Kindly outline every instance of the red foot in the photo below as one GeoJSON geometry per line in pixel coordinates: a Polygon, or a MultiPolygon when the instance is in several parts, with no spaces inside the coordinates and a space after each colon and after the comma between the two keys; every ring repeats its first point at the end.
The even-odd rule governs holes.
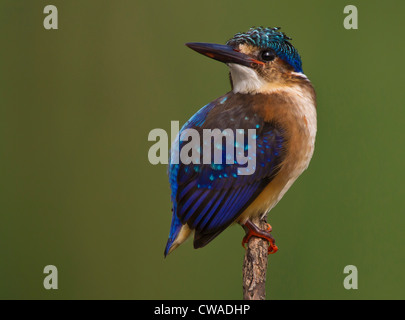
{"type": "Polygon", "coordinates": [[[265,239],[269,242],[268,254],[273,254],[277,252],[278,248],[275,244],[275,239],[269,234],[272,230],[271,224],[267,224],[267,228],[268,229],[264,230],[259,229],[256,225],[249,220],[247,220],[247,222],[242,226],[245,228],[246,234],[242,241],[242,245],[246,250],[245,244],[249,241],[252,236],[254,236],[265,239]]]}

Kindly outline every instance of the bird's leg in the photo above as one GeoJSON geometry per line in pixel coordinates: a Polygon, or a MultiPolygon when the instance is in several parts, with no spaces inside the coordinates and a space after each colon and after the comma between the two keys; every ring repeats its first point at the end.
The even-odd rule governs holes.
{"type": "Polygon", "coordinates": [[[276,251],[277,253],[278,248],[275,244],[275,240],[271,234],[272,228],[270,224],[267,224],[268,226],[266,230],[262,230],[256,226],[253,222],[248,219],[242,226],[245,230],[246,234],[242,241],[242,245],[246,250],[245,244],[248,243],[249,239],[253,236],[254,236],[265,239],[269,242],[269,246],[268,253],[273,255],[276,251]]]}

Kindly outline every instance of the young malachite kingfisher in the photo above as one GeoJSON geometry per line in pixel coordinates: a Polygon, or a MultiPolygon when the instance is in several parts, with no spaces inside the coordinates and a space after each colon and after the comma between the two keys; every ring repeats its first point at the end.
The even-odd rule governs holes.
{"type": "MultiPolygon", "coordinates": [[[[302,69],[302,62],[299,54],[290,42],[290,38],[276,28],[267,28],[259,27],[250,29],[244,33],[238,33],[224,45],[204,43],[186,43],[188,47],[206,56],[224,63],[230,68],[231,91],[208,104],[191,117],[181,130],[179,135],[187,129],[193,129],[201,134],[207,129],[230,130],[235,133],[239,130],[247,131],[254,128],[255,165],[251,173],[240,175],[238,170],[241,166],[239,162],[217,164],[196,161],[187,164],[170,162],[168,171],[171,188],[172,212],[172,221],[168,241],[164,252],[165,256],[170,253],[194,233],[194,248],[201,248],[210,242],[229,226],[235,222],[241,224],[247,233],[241,244],[245,245],[251,236],[263,237],[269,241],[269,254],[278,251],[274,239],[270,234],[271,226],[266,230],[261,230],[250,220],[254,217],[263,216],[271,210],[281,199],[294,182],[309,165],[313,153],[317,128],[316,99],[314,88],[302,69]]],[[[212,147],[221,150],[224,161],[228,155],[222,145],[212,147]]],[[[177,138],[176,143],[180,151],[186,141],[177,138]]],[[[253,146],[251,142],[244,147],[245,151],[253,146]]],[[[202,148],[197,148],[203,158],[202,148]]]]}

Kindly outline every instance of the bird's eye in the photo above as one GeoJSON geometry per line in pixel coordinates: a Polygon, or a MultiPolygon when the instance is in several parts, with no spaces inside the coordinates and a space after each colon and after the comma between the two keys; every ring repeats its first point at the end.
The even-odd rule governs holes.
{"type": "Polygon", "coordinates": [[[276,56],[275,56],[274,52],[269,50],[266,50],[261,52],[261,59],[264,61],[270,61],[274,60],[276,56]]]}

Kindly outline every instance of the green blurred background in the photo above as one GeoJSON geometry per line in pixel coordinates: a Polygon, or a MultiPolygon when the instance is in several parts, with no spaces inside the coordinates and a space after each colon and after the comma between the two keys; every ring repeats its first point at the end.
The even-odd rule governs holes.
{"type": "Polygon", "coordinates": [[[405,74],[402,62],[405,52],[403,39],[405,2],[395,1],[165,1],[62,1],[0,0],[0,298],[73,299],[240,299],[242,295],[243,230],[237,226],[229,228],[207,247],[195,251],[190,240],[164,260],[163,253],[171,219],[169,188],[165,165],[152,166],[148,161],[148,133],[156,127],[170,131],[170,121],[177,120],[182,124],[202,106],[229,90],[227,68],[186,48],[183,43],[193,41],[223,43],[236,33],[258,25],[282,27],[302,55],[304,71],[312,81],[317,91],[319,128],[314,158],[310,166],[271,213],[271,222],[280,251],[269,259],[267,290],[269,299],[372,299],[405,298],[404,213],[404,127],[405,74]],[[59,290],[43,289],[43,267],[54,264],[59,270],[59,290]],[[345,30],[343,8],[349,4],[357,5],[359,12],[359,30],[345,30]],[[49,4],[56,5],[59,11],[59,30],[45,30],[43,8],[49,4]],[[359,290],[345,290],[343,268],[351,264],[358,267],[359,290]]]}

